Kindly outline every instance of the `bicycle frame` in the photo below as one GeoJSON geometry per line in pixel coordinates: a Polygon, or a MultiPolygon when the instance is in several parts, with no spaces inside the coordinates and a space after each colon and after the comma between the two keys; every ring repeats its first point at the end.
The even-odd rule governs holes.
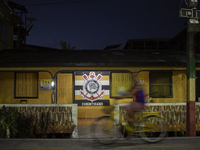
{"type": "Polygon", "coordinates": [[[154,103],[154,101],[151,96],[152,94],[156,94],[158,92],[153,92],[155,93],[152,93],[145,95],[145,97],[149,95],[150,95],[148,99],[145,99],[145,103],[154,103]]]}
{"type": "MultiPolygon", "coordinates": [[[[126,124],[128,123],[124,120],[124,115],[123,111],[121,114],[119,111],[119,107],[121,106],[116,107],[118,106],[115,105],[114,109],[111,114],[110,119],[113,120],[114,120],[114,124],[117,125],[121,125],[125,127],[125,129],[126,127],[128,131],[133,131],[133,128],[126,124]],[[114,114],[114,118],[113,116],[114,114]]],[[[140,119],[136,121],[139,122],[141,122],[145,120],[145,118],[152,117],[150,116],[155,116],[160,117],[160,112],[146,112],[142,111],[140,112],[136,112],[135,114],[135,118],[139,118],[140,119]]],[[[148,130],[143,131],[145,130],[140,130],[136,129],[138,130],[134,130],[134,132],[144,132],[148,130]]],[[[148,131],[150,131],[149,129],[148,131]]],[[[133,122],[134,124],[134,121],[133,122]]]]}
{"type": "Polygon", "coordinates": [[[140,112],[136,112],[135,115],[134,120],[129,120],[131,119],[127,117],[127,119],[124,118],[125,114],[125,110],[121,109],[120,110],[121,106],[124,106],[128,104],[126,103],[118,103],[120,104],[114,103],[114,110],[110,111],[108,115],[97,118],[94,123],[94,135],[98,142],[104,144],[110,144],[112,143],[121,137],[122,133],[126,133],[129,137],[133,135],[135,135],[148,142],[157,142],[165,138],[166,132],[166,125],[160,116],[160,112],[146,112],[142,111],[140,112]],[[107,138],[111,140],[103,140],[105,136],[107,138]]]}

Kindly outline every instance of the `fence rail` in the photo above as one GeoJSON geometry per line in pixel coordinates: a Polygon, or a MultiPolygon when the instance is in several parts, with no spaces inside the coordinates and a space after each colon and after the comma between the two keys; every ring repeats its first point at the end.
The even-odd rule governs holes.
{"type": "MultiPolygon", "coordinates": [[[[171,132],[169,131],[173,132],[186,131],[186,103],[147,103],[145,107],[145,112],[158,112],[158,110],[161,114],[162,119],[164,120],[167,125],[168,131],[171,132]]],[[[195,107],[196,115],[196,131],[200,131],[200,103],[197,102],[195,107]]],[[[126,112],[127,111],[123,109],[123,106],[127,105],[127,103],[121,103],[123,104],[118,104],[115,106],[115,110],[116,108],[120,114],[125,114],[126,112]]],[[[122,119],[124,118],[118,118],[121,116],[123,117],[123,115],[115,114],[117,120],[122,119]]]]}

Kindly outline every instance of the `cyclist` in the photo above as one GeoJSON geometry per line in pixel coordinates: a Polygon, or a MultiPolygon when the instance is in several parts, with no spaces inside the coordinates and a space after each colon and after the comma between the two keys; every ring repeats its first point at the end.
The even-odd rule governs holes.
{"type": "Polygon", "coordinates": [[[133,85],[130,89],[128,93],[122,96],[116,97],[120,99],[123,98],[124,98],[130,95],[133,97],[133,101],[128,104],[129,105],[124,106],[124,107],[127,111],[128,112],[128,116],[133,119],[134,119],[134,112],[141,111],[139,110],[144,110],[145,101],[144,98],[145,97],[144,90],[144,84],[139,81],[137,81],[137,73],[132,73],[132,79],[133,85]]]}

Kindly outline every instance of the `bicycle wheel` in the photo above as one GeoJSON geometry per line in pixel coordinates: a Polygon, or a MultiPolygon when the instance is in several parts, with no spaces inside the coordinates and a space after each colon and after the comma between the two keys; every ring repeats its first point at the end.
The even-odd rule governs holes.
{"type": "Polygon", "coordinates": [[[104,116],[99,118],[94,122],[93,127],[93,131],[94,137],[97,141],[98,142],[102,144],[111,144],[115,142],[122,136],[117,126],[115,125],[114,124],[114,119],[109,116],[104,116]]]}
{"type": "Polygon", "coordinates": [[[139,124],[140,135],[142,139],[148,142],[157,142],[163,140],[166,135],[166,125],[163,120],[159,117],[155,116],[150,116],[146,118],[145,119],[145,120],[139,124]]]}

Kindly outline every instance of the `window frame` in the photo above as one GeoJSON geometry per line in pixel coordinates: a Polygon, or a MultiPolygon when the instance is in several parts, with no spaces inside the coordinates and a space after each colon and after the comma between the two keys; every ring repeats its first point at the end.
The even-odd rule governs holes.
{"type": "Polygon", "coordinates": [[[154,98],[173,98],[173,71],[150,71],[149,74],[149,89],[150,93],[152,93],[151,89],[151,83],[152,85],[151,80],[151,73],[170,73],[170,77],[171,87],[170,89],[171,95],[167,96],[155,96],[152,94],[151,97],[154,98]]]}
{"type": "Polygon", "coordinates": [[[14,98],[20,98],[33,99],[37,99],[38,97],[38,88],[39,90],[38,86],[39,72],[15,72],[14,77],[14,98]],[[36,73],[37,77],[37,82],[36,80],[37,84],[36,82],[37,89],[37,93],[35,97],[20,97],[16,96],[16,81],[17,73],[36,73]]]}

